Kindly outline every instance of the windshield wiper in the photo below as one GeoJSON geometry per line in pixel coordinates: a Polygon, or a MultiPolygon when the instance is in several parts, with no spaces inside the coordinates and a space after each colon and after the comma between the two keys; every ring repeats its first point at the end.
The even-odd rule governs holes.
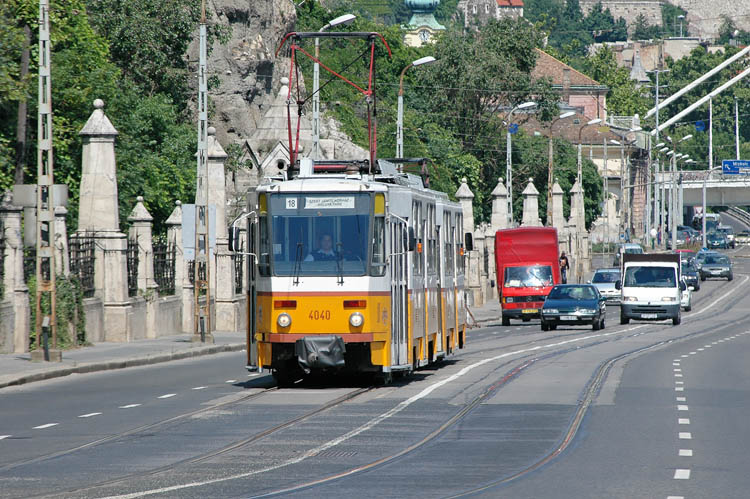
{"type": "Polygon", "coordinates": [[[337,283],[341,285],[344,283],[343,276],[343,267],[342,263],[343,259],[342,250],[342,244],[340,241],[337,245],[336,257],[337,275],[337,283]]]}
{"type": "Polygon", "coordinates": [[[296,252],[294,265],[293,272],[293,284],[298,286],[299,282],[299,275],[301,270],[301,266],[303,250],[303,243],[298,241],[296,248],[296,252]]]}

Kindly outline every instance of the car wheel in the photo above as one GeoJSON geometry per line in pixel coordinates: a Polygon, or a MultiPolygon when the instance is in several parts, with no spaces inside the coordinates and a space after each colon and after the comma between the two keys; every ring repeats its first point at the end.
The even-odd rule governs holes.
{"type": "Polygon", "coordinates": [[[620,317],[620,324],[624,325],[629,324],[630,320],[630,319],[621,314],[620,317]]]}
{"type": "Polygon", "coordinates": [[[555,323],[550,323],[549,326],[550,330],[556,330],[557,328],[557,324],[555,323]]]}
{"type": "Polygon", "coordinates": [[[601,319],[600,329],[604,329],[605,327],[605,319],[603,316],[601,319]]]}
{"type": "Polygon", "coordinates": [[[733,274],[730,273],[727,279],[729,280],[727,281],[732,281],[733,279],[733,274]]]}
{"type": "Polygon", "coordinates": [[[541,324],[541,330],[543,331],[547,331],[549,330],[549,326],[546,322],[542,321],[541,324]]]}
{"type": "Polygon", "coordinates": [[[699,291],[700,289],[700,284],[696,283],[695,287],[695,291],[699,291]]]}
{"type": "Polygon", "coordinates": [[[700,279],[701,281],[705,281],[706,279],[705,275],[701,273],[700,275],[700,279]]]}
{"type": "Polygon", "coordinates": [[[673,325],[674,326],[679,325],[681,322],[681,314],[678,308],[678,312],[677,316],[672,319],[673,325]]]}
{"type": "Polygon", "coordinates": [[[502,318],[502,326],[510,326],[510,319],[507,317],[503,315],[502,318]]]}
{"type": "Polygon", "coordinates": [[[594,320],[592,323],[592,330],[596,331],[600,329],[601,325],[599,320],[594,320]]]}

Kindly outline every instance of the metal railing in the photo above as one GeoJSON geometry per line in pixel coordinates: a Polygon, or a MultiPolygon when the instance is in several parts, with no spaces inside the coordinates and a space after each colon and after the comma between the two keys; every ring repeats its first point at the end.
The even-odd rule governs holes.
{"type": "Polygon", "coordinates": [[[136,239],[131,239],[129,238],[127,242],[126,256],[127,262],[127,271],[128,293],[129,296],[136,296],[138,292],[138,276],[139,254],[138,243],[136,239]]]}
{"type": "Polygon", "coordinates": [[[234,264],[235,274],[235,294],[241,294],[243,291],[244,263],[245,261],[244,254],[240,253],[244,250],[240,245],[239,252],[232,254],[232,259],[234,264]]]}
{"type": "Polygon", "coordinates": [[[71,276],[76,276],[79,280],[84,297],[93,297],[95,290],[95,283],[94,279],[95,267],[95,241],[93,237],[89,235],[75,235],[70,237],[68,245],[69,263],[71,276]]]}
{"type": "Polygon", "coordinates": [[[158,238],[153,243],[153,255],[154,277],[158,287],[158,293],[161,295],[172,295],[175,291],[175,262],[176,250],[175,245],[169,243],[162,238],[158,238]]]}

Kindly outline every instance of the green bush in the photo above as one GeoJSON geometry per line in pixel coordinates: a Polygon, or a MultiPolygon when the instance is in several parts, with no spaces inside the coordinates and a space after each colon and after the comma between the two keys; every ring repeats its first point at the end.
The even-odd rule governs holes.
{"type": "MultiPolygon", "coordinates": [[[[83,292],[78,278],[74,276],[67,277],[59,274],[56,278],[56,299],[57,339],[57,347],[62,349],[74,347],[85,343],[85,313],[83,305],[83,292]],[[74,337],[69,333],[74,330],[74,337]]],[[[36,320],[36,291],[37,287],[36,276],[31,276],[28,281],[32,331],[30,335],[30,349],[36,349],[37,330],[35,330],[36,320]]],[[[42,312],[46,315],[51,313],[50,294],[45,292],[42,296],[41,306],[42,312]]]]}

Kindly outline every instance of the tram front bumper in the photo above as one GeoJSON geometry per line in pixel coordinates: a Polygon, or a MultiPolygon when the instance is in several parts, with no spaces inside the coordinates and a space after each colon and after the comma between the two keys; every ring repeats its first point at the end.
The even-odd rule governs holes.
{"type": "Polygon", "coordinates": [[[344,357],[346,352],[345,342],[341,336],[331,335],[322,336],[317,335],[313,336],[306,336],[300,339],[295,342],[295,355],[301,367],[306,370],[315,369],[321,369],[342,368],[346,365],[344,357]]]}

